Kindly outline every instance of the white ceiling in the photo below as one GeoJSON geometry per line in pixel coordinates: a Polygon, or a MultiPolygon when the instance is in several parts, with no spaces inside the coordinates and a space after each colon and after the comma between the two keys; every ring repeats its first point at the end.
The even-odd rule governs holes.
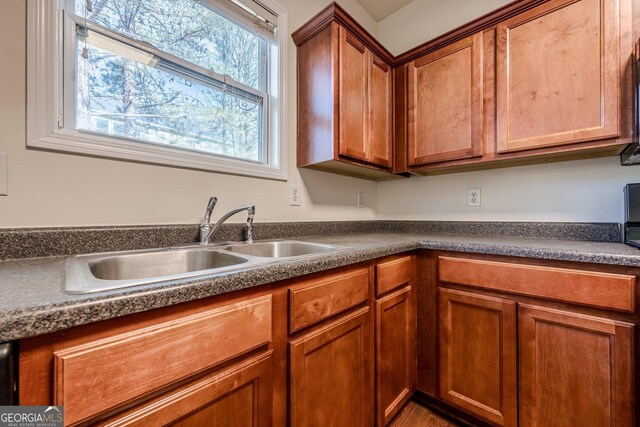
{"type": "Polygon", "coordinates": [[[413,1],[411,0],[357,0],[366,11],[378,22],[410,3],[413,1]]]}

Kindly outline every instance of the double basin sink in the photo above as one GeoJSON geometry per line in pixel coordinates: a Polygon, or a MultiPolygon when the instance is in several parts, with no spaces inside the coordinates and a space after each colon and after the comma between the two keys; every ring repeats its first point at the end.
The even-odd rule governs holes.
{"type": "Polygon", "coordinates": [[[195,245],[183,247],[81,255],[66,258],[64,265],[63,291],[72,294],[82,294],[204,275],[227,272],[267,263],[277,259],[301,257],[344,249],[338,246],[300,241],[279,240],[223,245],[195,245]]]}

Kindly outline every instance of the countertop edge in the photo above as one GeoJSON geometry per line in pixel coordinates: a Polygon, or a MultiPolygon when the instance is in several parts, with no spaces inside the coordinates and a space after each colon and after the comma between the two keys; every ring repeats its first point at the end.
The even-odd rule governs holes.
{"type": "MultiPolygon", "coordinates": [[[[283,260],[242,270],[222,274],[157,283],[114,292],[90,295],[83,301],[66,301],[55,304],[41,304],[28,309],[24,308],[0,312],[0,342],[27,338],[113,318],[193,301],[329,270],[404,252],[421,249],[506,256],[517,258],[529,258],[633,267],[640,268],[640,251],[637,256],[593,251],[588,245],[583,249],[570,249],[555,247],[560,241],[549,240],[549,247],[538,244],[528,244],[526,239],[513,240],[515,243],[476,241],[470,237],[459,236],[451,240],[426,236],[411,236],[396,234],[387,241],[369,236],[370,246],[362,248],[355,247],[333,253],[288,260],[283,260]]],[[[337,236],[317,236],[331,239],[337,236]]],[[[573,242],[578,247],[586,243],[573,242]]],[[[347,239],[358,235],[340,237],[347,239]]]]}

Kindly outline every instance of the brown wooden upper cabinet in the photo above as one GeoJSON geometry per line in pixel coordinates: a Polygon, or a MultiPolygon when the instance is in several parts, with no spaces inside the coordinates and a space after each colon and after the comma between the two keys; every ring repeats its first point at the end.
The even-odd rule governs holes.
{"type": "Polygon", "coordinates": [[[339,143],[339,155],[366,162],[387,168],[391,167],[391,150],[392,110],[391,106],[392,84],[391,67],[373,53],[352,33],[339,25],[340,52],[339,85],[339,143]]]}
{"type": "Polygon", "coordinates": [[[297,167],[306,167],[374,179],[390,177],[393,155],[392,143],[393,127],[393,71],[391,54],[374,40],[369,34],[336,4],[332,4],[308,23],[292,34],[297,47],[297,105],[298,109],[297,126],[297,167]],[[318,23],[321,17],[323,24],[318,23]]]}
{"type": "Polygon", "coordinates": [[[394,57],[334,2],[291,35],[297,46],[298,75],[297,166],[376,179],[407,172],[426,175],[583,158],[618,155],[632,140],[634,127],[632,77],[630,66],[635,31],[632,0],[567,0],[529,1],[513,2],[398,56],[394,57]]]}
{"type": "Polygon", "coordinates": [[[552,0],[540,6],[502,22],[497,26],[496,53],[497,152],[504,153],[618,137],[620,133],[620,34],[621,28],[619,3],[625,5],[627,1],[593,0],[552,0]]]}
{"type": "Polygon", "coordinates": [[[481,156],[483,151],[483,107],[482,34],[476,34],[430,53],[409,63],[408,68],[408,165],[413,166],[481,156]]]}

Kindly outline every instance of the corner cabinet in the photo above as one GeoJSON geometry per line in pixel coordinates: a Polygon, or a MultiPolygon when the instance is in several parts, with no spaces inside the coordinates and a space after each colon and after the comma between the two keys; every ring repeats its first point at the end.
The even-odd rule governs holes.
{"type": "Polygon", "coordinates": [[[500,257],[470,257],[460,254],[436,254],[431,258],[437,267],[437,279],[426,287],[439,295],[439,355],[433,355],[433,365],[438,366],[439,385],[435,397],[471,415],[497,426],[557,426],[634,427],[637,409],[634,384],[637,365],[634,356],[634,329],[639,317],[635,310],[637,269],[561,263],[516,262],[500,257]]]}
{"type": "Polygon", "coordinates": [[[516,303],[508,300],[452,290],[441,289],[439,293],[440,319],[440,398],[496,425],[510,427],[517,427],[516,312],[516,303]]]}
{"type": "Polygon", "coordinates": [[[478,32],[460,39],[453,37],[430,42],[396,58],[397,74],[406,79],[406,100],[398,98],[396,117],[396,150],[406,148],[406,171],[425,175],[613,155],[619,154],[631,140],[633,131],[631,74],[628,65],[633,49],[631,36],[632,13],[630,0],[550,0],[516,13],[505,6],[503,14],[493,13],[493,26],[478,24],[478,32]],[[406,131],[400,128],[405,121],[406,131]]]}
{"type": "Polygon", "coordinates": [[[483,109],[482,34],[476,34],[410,62],[407,67],[408,77],[408,153],[407,160],[410,167],[451,160],[479,157],[483,152],[483,109]]]}
{"type": "Polygon", "coordinates": [[[372,179],[392,178],[393,149],[392,144],[393,122],[393,71],[391,54],[374,40],[369,34],[336,4],[332,4],[315,18],[292,35],[297,47],[297,166],[372,179]]]}

